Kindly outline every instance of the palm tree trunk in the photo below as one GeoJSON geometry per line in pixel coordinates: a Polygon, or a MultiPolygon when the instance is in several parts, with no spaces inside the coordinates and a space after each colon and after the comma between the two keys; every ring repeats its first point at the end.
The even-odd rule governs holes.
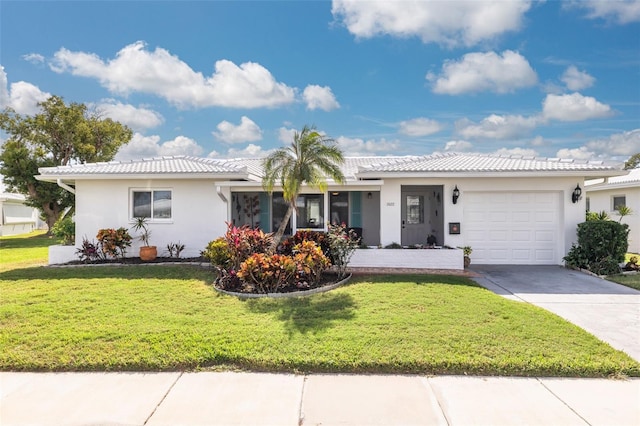
{"type": "Polygon", "coordinates": [[[290,203],[283,219],[275,235],[274,235],[272,244],[271,248],[271,252],[274,254],[283,236],[294,209],[294,204],[290,203]]]}

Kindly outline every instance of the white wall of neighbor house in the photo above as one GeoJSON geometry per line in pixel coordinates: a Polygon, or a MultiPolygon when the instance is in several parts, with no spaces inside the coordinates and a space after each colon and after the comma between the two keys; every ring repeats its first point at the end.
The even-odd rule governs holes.
{"type": "Polygon", "coordinates": [[[445,236],[443,244],[454,247],[466,246],[464,216],[465,202],[471,193],[521,193],[532,192],[550,194],[558,197],[558,235],[553,264],[563,264],[562,258],[576,240],[577,225],[585,220],[585,206],[584,179],[579,177],[545,178],[532,177],[454,178],[391,179],[387,177],[380,193],[381,225],[381,245],[385,245],[401,241],[401,189],[403,185],[443,185],[444,230],[445,236]],[[574,204],[571,199],[571,194],[578,183],[583,190],[583,194],[580,200],[574,204]],[[449,235],[449,225],[459,221],[461,230],[459,235],[449,235]],[[453,204],[452,193],[455,186],[459,188],[460,194],[457,204],[453,204]]]}
{"type": "Polygon", "coordinates": [[[625,196],[626,206],[632,209],[632,214],[623,217],[621,222],[628,224],[630,229],[629,238],[629,252],[640,253],[640,186],[635,187],[626,187],[601,190],[589,190],[586,195],[589,199],[589,207],[590,211],[595,212],[605,211],[613,221],[620,221],[620,217],[617,211],[613,210],[613,197],[625,196]]]}
{"type": "MultiPolygon", "coordinates": [[[[211,180],[159,180],[80,180],[76,182],[76,247],[80,246],[84,237],[94,241],[99,229],[124,227],[130,229],[134,223],[132,219],[131,193],[132,189],[167,189],[172,191],[171,210],[171,219],[150,221],[149,226],[151,233],[150,243],[157,246],[159,255],[164,257],[167,244],[180,242],[186,245],[182,257],[195,257],[205,248],[208,242],[224,234],[226,230],[225,222],[228,216],[228,205],[218,196],[216,183],[211,180]]],[[[140,242],[135,239],[128,252],[128,256],[137,256],[140,242]]],[[[228,188],[221,188],[221,192],[230,200],[230,194],[228,188]]],[[[135,237],[135,232],[130,230],[131,235],[135,237]]]]}

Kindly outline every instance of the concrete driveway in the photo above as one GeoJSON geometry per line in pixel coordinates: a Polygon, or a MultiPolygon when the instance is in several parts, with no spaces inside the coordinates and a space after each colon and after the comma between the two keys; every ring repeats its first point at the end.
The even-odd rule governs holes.
{"type": "Polygon", "coordinates": [[[473,279],[482,286],[498,294],[511,299],[527,302],[546,309],[579,326],[615,348],[625,352],[636,360],[640,361],[640,291],[559,266],[499,265],[472,265],[472,271],[480,275],[473,279]]]}

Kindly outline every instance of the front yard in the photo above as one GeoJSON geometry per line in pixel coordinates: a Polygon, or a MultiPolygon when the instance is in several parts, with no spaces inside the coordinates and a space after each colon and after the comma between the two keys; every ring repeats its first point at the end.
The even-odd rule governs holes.
{"type": "Polygon", "coordinates": [[[334,291],[305,298],[240,300],[216,293],[211,287],[212,271],[191,266],[96,266],[72,268],[33,267],[0,272],[0,370],[173,370],[214,368],[270,371],[453,374],[579,376],[640,375],[640,364],[551,313],[527,304],[509,301],[477,286],[466,278],[428,275],[361,277],[334,291]]]}

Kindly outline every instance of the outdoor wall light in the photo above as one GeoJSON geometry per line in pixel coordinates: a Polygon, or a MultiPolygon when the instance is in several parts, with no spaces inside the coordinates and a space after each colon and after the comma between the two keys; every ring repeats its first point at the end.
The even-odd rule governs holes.
{"type": "Polygon", "coordinates": [[[460,192],[456,185],[453,191],[452,196],[452,200],[453,204],[457,204],[458,199],[460,195],[460,192]]]}
{"type": "Polygon", "coordinates": [[[368,192],[367,197],[368,199],[372,199],[372,192],[368,192]]]}
{"type": "Polygon", "coordinates": [[[581,198],[582,190],[579,185],[578,183],[576,187],[573,191],[572,196],[572,201],[573,203],[577,203],[580,199],[581,198]]]}

